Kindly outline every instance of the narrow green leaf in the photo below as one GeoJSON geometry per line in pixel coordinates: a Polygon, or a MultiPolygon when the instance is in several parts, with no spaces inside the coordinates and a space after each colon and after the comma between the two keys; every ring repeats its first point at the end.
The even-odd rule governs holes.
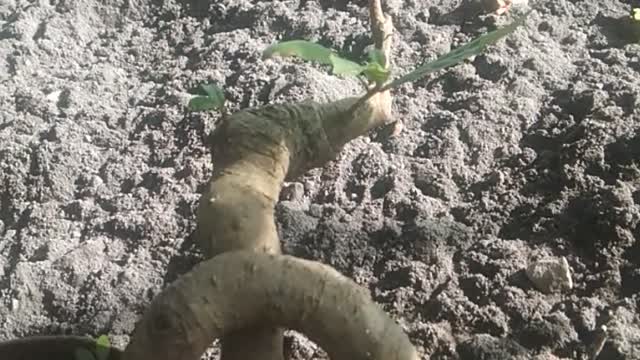
{"type": "Polygon", "coordinates": [[[308,61],[313,61],[332,66],[332,72],[337,75],[355,76],[359,74],[364,70],[364,66],[350,60],[338,56],[334,51],[316,43],[304,40],[293,40],[274,44],[267,48],[263,53],[263,58],[269,58],[275,55],[286,56],[295,56],[308,61]]]}
{"type": "Polygon", "coordinates": [[[498,29],[483,35],[460,47],[444,55],[429,63],[422,65],[410,73],[392,81],[386,88],[393,88],[405,83],[415,81],[425,76],[430,73],[458,64],[468,58],[481,53],[490,45],[494,44],[501,39],[514,31],[521,25],[522,25],[532,10],[531,10],[511,24],[498,29]]]}
{"type": "Polygon", "coordinates": [[[330,60],[333,66],[333,74],[339,75],[356,76],[363,72],[365,67],[359,64],[349,60],[340,57],[334,54],[330,54],[330,60]]]}
{"type": "Polygon", "coordinates": [[[193,111],[199,111],[214,110],[220,108],[222,104],[214,99],[207,96],[196,96],[189,100],[188,108],[193,111]]]}
{"type": "Polygon", "coordinates": [[[316,43],[304,40],[292,40],[274,44],[266,48],[263,52],[263,59],[272,58],[275,54],[284,57],[295,56],[307,61],[316,61],[321,63],[330,65],[332,63],[330,58],[332,54],[331,50],[323,46],[316,43]]]}
{"type": "Polygon", "coordinates": [[[109,339],[107,335],[102,335],[97,339],[96,344],[96,350],[97,360],[107,360],[110,350],[110,343],[109,339]]]}
{"type": "Polygon", "coordinates": [[[84,348],[80,348],[75,349],[74,354],[75,360],[95,360],[94,354],[90,351],[84,348]]]}

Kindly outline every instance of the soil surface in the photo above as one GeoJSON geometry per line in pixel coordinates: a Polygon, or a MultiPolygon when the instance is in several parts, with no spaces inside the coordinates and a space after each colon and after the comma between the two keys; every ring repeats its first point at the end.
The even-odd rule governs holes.
{"type": "MultiPolygon", "coordinates": [[[[471,61],[395,90],[394,110],[404,129],[395,137],[383,129],[351,142],[337,160],[285,187],[276,215],[286,253],[328,263],[366,288],[403,327],[426,359],[587,359],[596,352],[604,324],[607,336],[597,359],[640,359],[640,168],[640,44],[630,41],[622,20],[631,10],[628,0],[568,0],[520,1],[504,16],[478,13],[469,1],[435,0],[382,1],[395,22],[395,67],[402,73],[514,18],[529,6],[536,7],[524,27],[471,61]],[[567,258],[574,284],[570,291],[547,293],[538,290],[524,272],[532,260],[567,258]]],[[[281,1],[233,0],[204,1],[188,0],[1,0],[0,5],[0,340],[39,334],[111,335],[117,346],[124,347],[138,317],[155,294],[203,258],[193,241],[196,205],[212,170],[207,140],[218,114],[186,112],[185,104],[201,83],[216,82],[225,88],[231,110],[275,102],[333,99],[359,91],[357,82],[331,76],[326,68],[290,59],[261,60],[261,51],[276,40],[300,38],[318,41],[356,59],[364,59],[370,40],[366,1],[301,0],[281,1]]],[[[285,351],[293,359],[324,358],[322,350],[299,334],[288,332],[285,351]]],[[[216,358],[217,342],[206,355],[216,358]]]]}

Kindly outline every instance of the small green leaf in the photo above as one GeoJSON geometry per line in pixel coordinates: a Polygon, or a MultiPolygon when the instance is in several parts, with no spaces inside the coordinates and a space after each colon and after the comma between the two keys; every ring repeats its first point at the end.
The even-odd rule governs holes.
{"type": "Polygon", "coordinates": [[[75,360],[95,360],[94,354],[90,351],[84,348],[80,347],[75,350],[74,353],[75,360]]]}
{"type": "Polygon", "coordinates": [[[220,104],[211,98],[207,96],[196,96],[189,100],[188,106],[190,110],[195,111],[199,111],[214,110],[219,108],[220,104]]]}
{"type": "Polygon", "coordinates": [[[109,339],[107,335],[102,335],[97,339],[96,344],[96,350],[97,360],[107,360],[110,350],[110,343],[109,339]]]}
{"type": "Polygon", "coordinates": [[[205,84],[200,87],[207,93],[207,94],[209,98],[213,100],[214,103],[219,103],[220,105],[218,106],[222,107],[224,104],[225,99],[223,91],[217,85],[213,84],[205,84]]]}
{"type": "Polygon", "coordinates": [[[386,57],[383,52],[379,49],[378,49],[373,48],[368,54],[369,58],[372,63],[376,63],[383,67],[386,65],[386,57]]]}
{"type": "Polygon", "coordinates": [[[633,8],[631,11],[631,16],[632,20],[636,21],[640,21],[640,8],[633,8]]]}
{"type": "Polygon", "coordinates": [[[266,48],[263,52],[263,59],[272,58],[275,54],[283,57],[296,56],[307,61],[315,61],[329,65],[332,63],[330,58],[333,52],[329,49],[316,43],[304,40],[292,40],[274,44],[266,48]]]}
{"type": "Polygon", "coordinates": [[[376,62],[371,62],[373,63],[368,63],[363,72],[366,77],[371,81],[374,81],[376,84],[381,85],[387,81],[390,75],[390,71],[384,68],[381,64],[376,62]]]}
{"type": "Polygon", "coordinates": [[[393,88],[405,83],[415,81],[431,73],[457,64],[472,56],[482,53],[486,48],[516,30],[519,26],[523,24],[526,17],[533,11],[531,10],[511,24],[498,29],[483,35],[460,47],[444,55],[429,63],[422,65],[410,73],[392,81],[386,88],[393,88]]]}
{"type": "Polygon", "coordinates": [[[223,107],[225,100],[223,91],[215,84],[204,84],[206,85],[201,85],[201,87],[207,95],[205,96],[195,96],[189,101],[188,106],[190,110],[195,111],[215,110],[223,107]]]}
{"type": "Polygon", "coordinates": [[[101,335],[96,341],[97,346],[110,347],[110,343],[108,335],[101,335]]]}
{"type": "Polygon", "coordinates": [[[316,43],[304,40],[293,40],[274,44],[267,48],[263,53],[263,58],[269,58],[275,55],[285,56],[295,56],[307,61],[313,61],[332,66],[332,72],[337,75],[357,76],[365,69],[362,65],[339,56],[333,51],[323,46],[316,43]]]}
{"type": "Polygon", "coordinates": [[[339,75],[356,76],[363,72],[365,67],[359,64],[346,59],[340,57],[334,54],[330,54],[330,59],[333,66],[333,74],[339,75]]]}
{"type": "Polygon", "coordinates": [[[209,97],[222,99],[223,98],[224,98],[223,92],[217,85],[213,84],[202,84],[201,87],[209,97]]]}

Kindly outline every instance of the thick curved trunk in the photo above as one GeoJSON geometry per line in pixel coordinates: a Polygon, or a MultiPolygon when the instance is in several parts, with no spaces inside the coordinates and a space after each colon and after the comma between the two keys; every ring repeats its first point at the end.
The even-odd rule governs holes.
{"type": "MultiPolygon", "coordinates": [[[[125,352],[125,360],[197,360],[214,339],[256,324],[266,323],[299,331],[317,343],[335,360],[416,360],[420,357],[404,332],[371,298],[368,292],[327,265],[284,255],[257,253],[250,251],[237,251],[225,253],[201,263],[154,299],[125,352]]],[[[249,349],[253,347],[252,342],[243,345],[249,349]]]]}

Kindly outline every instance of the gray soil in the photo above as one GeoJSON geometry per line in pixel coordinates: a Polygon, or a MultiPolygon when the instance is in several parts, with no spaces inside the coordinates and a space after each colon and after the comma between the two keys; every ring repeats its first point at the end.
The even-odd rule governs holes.
{"type": "MultiPolygon", "coordinates": [[[[523,28],[471,61],[395,90],[394,111],[405,127],[399,135],[389,136],[386,128],[351,142],[337,160],[286,186],[277,209],[277,221],[286,253],[327,263],[360,283],[399,322],[426,359],[587,359],[604,324],[608,335],[598,359],[640,359],[640,179],[640,44],[629,41],[619,19],[630,12],[628,0],[546,0],[529,3],[536,8],[523,28]],[[523,271],[532,260],[566,256],[575,284],[569,292],[546,294],[536,289],[523,271]]],[[[153,296],[203,258],[193,241],[196,204],[212,169],[207,140],[218,114],[186,112],[185,103],[201,83],[214,81],[224,87],[232,110],[264,104],[313,98],[323,100],[357,93],[357,83],[329,75],[327,69],[293,60],[261,60],[261,51],[276,40],[299,38],[315,40],[361,60],[370,41],[366,1],[301,0],[281,1],[220,0],[211,2],[182,0],[0,0],[0,340],[43,334],[111,335],[117,346],[124,347],[136,321],[153,296]]],[[[395,66],[403,72],[499,25],[509,24],[521,7],[502,17],[476,14],[466,1],[441,0],[383,1],[396,26],[395,66]]],[[[288,333],[285,351],[294,359],[323,358],[323,351],[299,334],[288,333]]],[[[207,355],[216,358],[217,342],[207,355]]]]}

